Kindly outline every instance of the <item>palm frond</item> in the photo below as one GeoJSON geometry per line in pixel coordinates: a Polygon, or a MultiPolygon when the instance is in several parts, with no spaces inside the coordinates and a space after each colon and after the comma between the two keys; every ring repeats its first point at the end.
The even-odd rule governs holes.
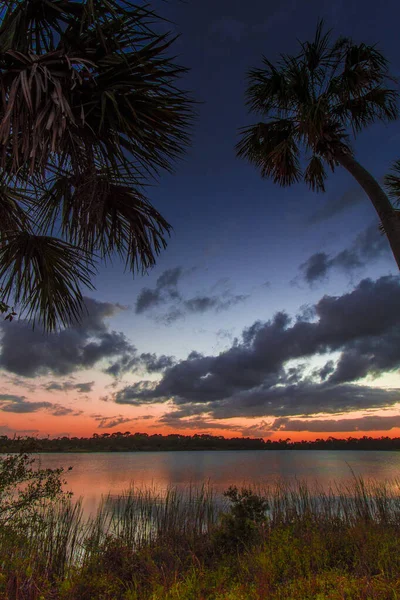
{"type": "Polygon", "coordinates": [[[10,66],[0,79],[0,95],[2,102],[0,113],[0,144],[2,148],[2,166],[5,166],[6,156],[13,155],[13,171],[17,172],[22,164],[29,163],[32,172],[37,168],[44,169],[52,155],[58,150],[62,151],[64,138],[69,136],[69,131],[78,125],[72,110],[72,91],[83,79],[83,74],[88,71],[90,63],[83,59],[66,55],[60,50],[40,56],[32,54],[24,54],[10,49],[4,55],[10,66]]]}
{"type": "Polygon", "coordinates": [[[35,2],[22,2],[18,0],[0,1],[0,15],[2,15],[2,21],[0,29],[0,53],[12,49],[24,53],[31,51],[38,54],[42,52],[50,52],[55,49],[59,39],[69,22],[76,19],[80,20],[84,13],[85,3],[66,0],[35,0],[35,2]]]}
{"type": "Polygon", "coordinates": [[[271,62],[264,58],[263,62],[264,66],[262,69],[253,69],[249,71],[248,76],[249,84],[246,93],[246,102],[251,111],[267,115],[271,110],[285,110],[290,108],[291,100],[289,93],[288,84],[284,72],[279,68],[274,66],[271,62]]]}
{"type": "Polygon", "coordinates": [[[324,31],[324,22],[321,18],[317,24],[315,35],[312,42],[301,43],[302,52],[300,56],[301,61],[305,61],[308,70],[318,77],[318,73],[320,69],[332,64],[331,37],[332,30],[324,31]]]}
{"type": "Polygon", "coordinates": [[[31,222],[26,211],[27,205],[29,202],[29,197],[24,190],[18,187],[15,180],[10,179],[3,177],[0,181],[0,244],[10,234],[16,231],[22,231],[25,229],[30,230],[31,222]]]}
{"type": "Polygon", "coordinates": [[[355,133],[359,132],[369,125],[375,123],[376,121],[389,122],[397,119],[399,113],[398,108],[398,95],[396,91],[389,89],[376,87],[355,98],[349,97],[345,99],[335,107],[332,112],[344,123],[350,122],[352,128],[355,133]]]}
{"type": "Polygon", "coordinates": [[[37,205],[35,216],[37,221],[42,223],[45,230],[52,230],[58,226],[62,235],[71,243],[90,254],[94,253],[101,258],[111,258],[115,253],[125,260],[127,266],[133,273],[139,271],[144,272],[155,264],[156,257],[166,246],[166,238],[172,228],[142,193],[131,185],[124,185],[123,182],[114,181],[110,173],[86,172],[74,178],[66,174],[62,177],[56,176],[52,184],[44,193],[37,205]]]}
{"type": "Polygon", "coordinates": [[[376,47],[363,44],[356,44],[349,38],[333,39],[331,31],[325,30],[323,21],[319,21],[313,41],[300,43],[300,53],[293,55],[281,55],[275,65],[264,57],[262,67],[250,70],[246,99],[251,112],[261,115],[266,121],[241,130],[242,139],[237,146],[238,156],[248,160],[257,166],[263,176],[271,176],[275,182],[286,185],[296,182],[300,179],[299,156],[301,150],[313,156],[304,174],[304,181],[316,191],[324,190],[325,170],[326,164],[333,170],[339,165],[338,154],[352,154],[348,131],[356,135],[364,128],[377,121],[392,121],[398,117],[398,92],[394,80],[390,75],[388,62],[376,47]],[[284,130],[276,124],[280,122],[285,122],[284,130]],[[288,168],[287,173],[284,167],[285,161],[288,168]]]}
{"type": "Polygon", "coordinates": [[[238,156],[246,159],[260,170],[262,177],[272,177],[274,182],[286,187],[300,180],[302,176],[298,158],[299,152],[295,137],[295,131],[291,122],[284,119],[267,123],[260,123],[242,130],[242,139],[236,146],[238,156]]]}
{"type": "Polygon", "coordinates": [[[389,196],[394,200],[396,205],[399,206],[400,204],[400,160],[398,160],[391,166],[391,172],[385,176],[384,180],[384,184],[387,190],[389,196]]]}
{"type": "Polygon", "coordinates": [[[151,204],[143,192],[149,180],[163,170],[172,171],[174,160],[187,148],[189,129],[194,115],[193,104],[188,94],[178,87],[178,80],[186,71],[169,56],[174,37],[157,33],[158,16],[146,5],[129,0],[14,0],[0,1],[0,171],[9,175],[15,184],[14,194],[0,186],[0,202],[4,219],[0,226],[1,244],[0,268],[3,290],[21,304],[27,316],[42,320],[47,329],[69,322],[78,315],[81,307],[80,285],[89,285],[92,272],[90,257],[109,259],[118,254],[132,272],[149,269],[164,246],[171,227],[151,204]],[[62,258],[62,250],[70,263],[70,276],[63,272],[67,264],[62,258]]]}
{"type": "Polygon", "coordinates": [[[59,324],[66,326],[72,322],[79,321],[84,307],[82,294],[80,289],[81,285],[92,288],[91,279],[94,273],[93,266],[89,257],[79,249],[59,239],[46,236],[39,236],[24,231],[8,235],[6,242],[0,246],[0,287],[2,291],[2,300],[7,303],[11,300],[13,305],[19,305],[21,314],[34,322],[40,322],[46,331],[54,330],[59,324]]]}
{"type": "Polygon", "coordinates": [[[324,167],[324,163],[319,156],[313,155],[310,160],[306,169],[304,173],[304,179],[305,183],[309,186],[311,190],[319,192],[319,191],[324,192],[325,190],[325,182],[327,175],[324,167]]]}

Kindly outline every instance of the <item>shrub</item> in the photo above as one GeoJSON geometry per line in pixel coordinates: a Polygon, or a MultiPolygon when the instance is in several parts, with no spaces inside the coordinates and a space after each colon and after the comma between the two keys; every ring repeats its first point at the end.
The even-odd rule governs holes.
{"type": "Polygon", "coordinates": [[[263,529],[263,525],[266,525],[266,514],[268,507],[268,501],[250,489],[244,488],[240,490],[235,486],[231,486],[223,495],[230,500],[231,505],[229,512],[221,514],[219,526],[215,530],[213,536],[213,548],[218,551],[229,552],[237,550],[241,546],[249,547],[260,541],[263,529]]]}
{"type": "Polygon", "coordinates": [[[18,523],[19,526],[37,516],[38,505],[47,501],[54,501],[63,497],[67,497],[71,494],[63,492],[62,486],[65,482],[62,477],[64,472],[64,468],[52,469],[43,469],[36,465],[36,459],[26,453],[9,454],[4,458],[0,458],[0,528],[9,525],[18,523]]]}

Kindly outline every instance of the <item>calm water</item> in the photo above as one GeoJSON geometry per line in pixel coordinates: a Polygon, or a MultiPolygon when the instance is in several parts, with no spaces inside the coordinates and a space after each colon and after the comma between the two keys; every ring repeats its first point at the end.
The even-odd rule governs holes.
{"type": "Polygon", "coordinates": [[[351,469],[358,475],[378,481],[400,479],[400,452],[326,451],[278,451],[233,451],[106,453],[83,454],[79,453],[64,454],[58,453],[41,455],[42,466],[52,468],[73,466],[72,471],[67,474],[68,487],[76,497],[83,496],[85,512],[91,512],[95,510],[103,496],[110,494],[117,495],[127,490],[131,484],[141,487],[150,487],[160,492],[165,491],[169,486],[184,487],[190,484],[199,485],[209,481],[218,492],[222,492],[231,485],[251,484],[262,485],[270,485],[280,480],[291,483],[295,478],[306,481],[312,485],[316,483],[327,490],[334,482],[341,483],[349,482],[352,478],[351,469]]]}

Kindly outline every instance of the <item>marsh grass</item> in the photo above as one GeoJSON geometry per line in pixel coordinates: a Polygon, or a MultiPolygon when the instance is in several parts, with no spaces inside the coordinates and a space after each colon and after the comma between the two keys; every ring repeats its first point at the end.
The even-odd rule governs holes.
{"type": "Polygon", "coordinates": [[[69,500],[41,505],[35,519],[8,524],[0,529],[0,598],[10,600],[77,599],[130,600],[265,600],[335,600],[400,599],[400,487],[398,482],[378,484],[355,477],[351,483],[326,490],[297,481],[290,485],[278,483],[272,486],[233,491],[223,498],[217,495],[210,485],[182,490],[170,489],[164,494],[148,489],[132,488],[120,497],[105,497],[97,513],[89,519],[84,518],[81,503],[69,500]]]}

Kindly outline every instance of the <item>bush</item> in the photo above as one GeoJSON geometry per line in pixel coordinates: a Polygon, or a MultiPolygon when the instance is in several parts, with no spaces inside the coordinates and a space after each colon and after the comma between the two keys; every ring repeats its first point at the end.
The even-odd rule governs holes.
{"type": "Polygon", "coordinates": [[[264,498],[256,494],[252,490],[245,488],[239,489],[235,486],[231,486],[223,495],[229,499],[231,503],[229,512],[222,514],[220,519],[220,523],[214,532],[213,539],[213,546],[215,550],[225,552],[231,552],[236,550],[241,546],[249,547],[261,541],[262,533],[266,524],[266,513],[268,509],[268,501],[264,498]]]}
{"type": "Polygon", "coordinates": [[[0,458],[0,528],[16,524],[20,527],[24,523],[31,522],[38,514],[38,508],[41,503],[48,501],[54,501],[71,495],[63,491],[62,487],[65,482],[62,477],[64,472],[64,468],[52,469],[43,469],[36,465],[36,459],[26,453],[13,454],[8,455],[4,458],[0,458]]]}

